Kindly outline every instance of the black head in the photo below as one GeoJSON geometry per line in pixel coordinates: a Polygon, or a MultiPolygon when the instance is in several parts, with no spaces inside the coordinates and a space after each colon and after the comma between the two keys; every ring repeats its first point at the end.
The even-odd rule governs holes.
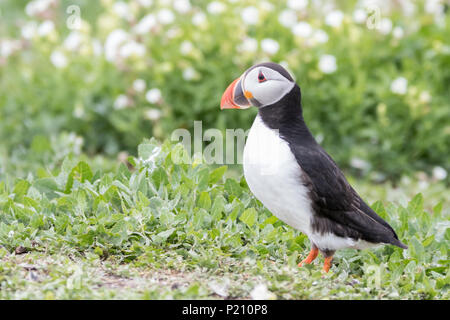
{"type": "Polygon", "coordinates": [[[239,78],[232,82],[223,95],[221,102],[221,109],[233,108],[244,109],[253,106],[257,107],[261,109],[268,106],[273,105],[280,101],[289,94],[298,92],[293,88],[299,88],[287,70],[278,64],[270,62],[265,62],[253,66],[246,70],[239,78]]]}

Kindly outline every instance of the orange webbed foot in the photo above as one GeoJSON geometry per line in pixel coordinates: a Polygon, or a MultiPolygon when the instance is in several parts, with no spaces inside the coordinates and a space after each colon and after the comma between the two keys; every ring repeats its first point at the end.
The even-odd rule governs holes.
{"type": "Polygon", "coordinates": [[[328,273],[330,269],[332,264],[333,256],[328,256],[330,257],[325,257],[324,262],[323,268],[322,271],[326,273],[328,273]]]}
{"type": "Polygon", "coordinates": [[[313,262],[318,255],[319,250],[318,249],[313,247],[310,252],[306,259],[302,260],[298,265],[298,267],[302,267],[304,263],[305,264],[309,264],[313,262]]]}

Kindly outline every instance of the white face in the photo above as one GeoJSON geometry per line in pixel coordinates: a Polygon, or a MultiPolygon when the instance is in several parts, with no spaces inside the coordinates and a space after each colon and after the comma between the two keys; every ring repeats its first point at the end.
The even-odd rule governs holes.
{"type": "Polygon", "coordinates": [[[260,107],[270,105],[278,101],[294,88],[295,82],[291,81],[275,70],[264,66],[260,66],[252,69],[244,75],[244,80],[242,83],[242,90],[244,94],[253,105],[260,107]]]}

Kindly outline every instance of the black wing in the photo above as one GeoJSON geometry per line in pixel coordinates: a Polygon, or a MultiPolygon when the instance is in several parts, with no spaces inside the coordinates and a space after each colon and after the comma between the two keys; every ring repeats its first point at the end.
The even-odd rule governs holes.
{"type": "Polygon", "coordinates": [[[333,232],[339,236],[365,240],[370,242],[379,243],[390,243],[405,248],[407,247],[399,241],[397,235],[390,225],[375,213],[360,197],[350,185],[341,171],[333,160],[318,144],[306,146],[289,144],[292,152],[293,152],[303,172],[303,178],[309,189],[315,211],[317,215],[313,220],[313,229],[322,233],[329,232],[333,232]]]}

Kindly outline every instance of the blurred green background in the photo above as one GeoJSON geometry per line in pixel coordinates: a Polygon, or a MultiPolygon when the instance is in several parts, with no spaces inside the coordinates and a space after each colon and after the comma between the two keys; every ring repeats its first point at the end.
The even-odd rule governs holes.
{"type": "Polygon", "coordinates": [[[280,63],[293,73],[302,90],[304,113],[307,123],[317,139],[339,164],[352,174],[376,181],[397,180],[406,174],[448,182],[450,139],[450,6],[443,1],[240,1],[162,0],[114,1],[2,0],[0,5],[0,176],[24,176],[35,167],[59,159],[74,151],[92,156],[101,154],[114,159],[121,151],[136,155],[136,147],[144,138],[153,136],[161,140],[167,139],[175,128],[192,129],[194,120],[203,120],[203,128],[249,128],[257,110],[219,112],[220,97],[226,86],[252,64],[269,60],[280,63]]]}

